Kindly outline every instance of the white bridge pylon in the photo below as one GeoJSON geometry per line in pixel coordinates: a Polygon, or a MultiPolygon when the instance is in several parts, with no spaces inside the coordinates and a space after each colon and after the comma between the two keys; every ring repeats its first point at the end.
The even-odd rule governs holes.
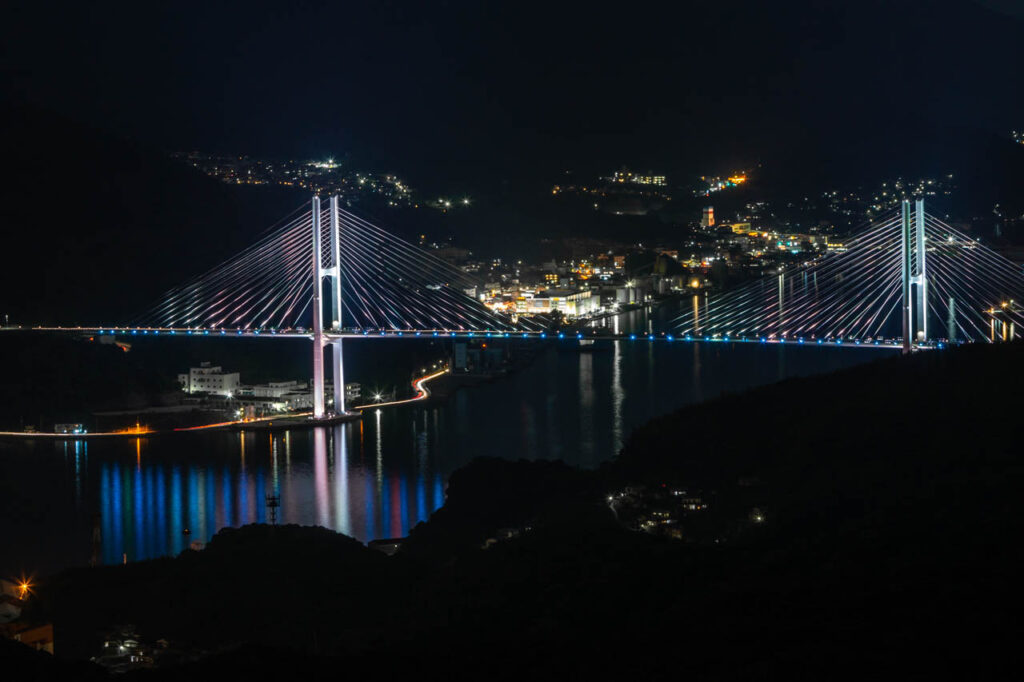
{"type": "Polygon", "coordinates": [[[330,278],[329,296],[331,301],[331,330],[340,330],[342,318],[342,269],[340,256],[341,228],[337,195],[330,198],[330,221],[329,225],[330,243],[330,263],[325,267],[323,263],[321,203],[319,196],[314,196],[312,202],[313,290],[312,294],[313,344],[313,405],[314,419],[326,417],[324,381],[324,351],[327,344],[332,348],[330,353],[333,384],[333,411],[335,415],[345,414],[345,389],[343,359],[343,342],[341,337],[325,340],[323,318],[323,278],[330,278]]]}
{"type": "Polygon", "coordinates": [[[903,304],[902,315],[903,351],[909,353],[913,343],[924,344],[928,339],[928,283],[926,267],[927,252],[926,245],[924,199],[916,199],[912,219],[910,200],[903,200],[901,204],[901,264],[902,298],[903,304]]]}

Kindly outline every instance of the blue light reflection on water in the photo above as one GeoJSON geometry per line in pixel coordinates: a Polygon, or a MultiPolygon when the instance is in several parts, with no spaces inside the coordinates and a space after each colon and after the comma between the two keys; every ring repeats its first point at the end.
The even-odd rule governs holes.
{"type": "Polygon", "coordinates": [[[136,460],[129,464],[120,458],[108,458],[100,463],[100,483],[98,490],[102,544],[101,562],[110,564],[176,554],[196,542],[207,542],[220,528],[267,522],[266,491],[277,491],[283,477],[295,499],[278,509],[278,522],[325,526],[362,540],[406,535],[414,524],[424,520],[443,503],[443,481],[436,472],[432,496],[426,494],[427,459],[421,456],[417,470],[384,467],[376,455],[352,463],[347,453],[353,449],[360,451],[362,440],[358,423],[286,434],[264,434],[260,440],[252,433],[231,436],[246,444],[231,459],[190,458],[186,461],[168,461],[165,451],[173,439],[141,439],[131,445],[136,460]],[[295,457],[294,472],[283,472],[278,452],[285,437],[289,440],[289,461],[295,457]],[[250,460],[248,467],[240,453],[250,460]]]}

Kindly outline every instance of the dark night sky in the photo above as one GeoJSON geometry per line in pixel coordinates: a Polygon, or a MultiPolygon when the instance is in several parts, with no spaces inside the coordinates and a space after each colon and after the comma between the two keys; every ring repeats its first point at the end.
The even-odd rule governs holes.
{"type": "MultiPolygon", "coordinates": [[[[572,168],[584,178],[627,164],[677,179],[764,163],[763,179],[788,193],[852,179],[873,182],[900,174],[962,170],[1015,183],[988,154],[992,139],[1022,126],[1023,10],[1008,0],[909,3],[889,0],[695,3],[369,2],[305,2],[89,3],[7,2],[0,20],[0,197],[3,257],[0,269],[0,310],[24,321],[116,320],[155,298],[161,291],[234,253],[302,198],[228,188],[166,159],[162,151],[195,150],[293,158],[348,154],[359,169],[397,173],[421,191],[465,191],[479,199],[465,226],[479,243],[497,237],[529,241],[528,232],[586,234],[592,226],[584,220],[537,216],[524,206],[572,168]]],[[[982,196],[983,211],[999,199],[982,196]]]]}
{"type": "Polygon", "coordinates": [[[623,162],[675,172],[790,155],[793,148],[886,155],[895,140],[924,131],[940,140],[952,127],[1004,133],[1021,122],[1020,65],[1024,64],[1020,11],[1013,2],[858,2],[600,3],[398,2],[334,3],[310,1],[282,3],[164,3],[69,3],[63,9],[32,2],[5,11],[3,67],[6,91],[164,149],[197,149],[284,156],[351,153],[361,162],[406,173],[460,179],[489,174],[519,176],[564,168],[605,169],[623,162]]]}

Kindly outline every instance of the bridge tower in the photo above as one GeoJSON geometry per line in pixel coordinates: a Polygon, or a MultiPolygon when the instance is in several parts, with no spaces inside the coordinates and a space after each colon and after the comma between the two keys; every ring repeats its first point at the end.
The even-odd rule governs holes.
{"type": "MultiPolygon", "coordinates": [[[[331,253],[332,265],[330,269],[331,280],[332,320],[331,329],[339,333],[343,327],[342,306],[342,269],[340,257],[341,226],[339,212],[339,198],[336,194],[330,198],[331,238],[331,253]]],[[[345,414],[345,386],[343,364],[343,353],[342,338],[334,338],[330,343],[333,386],[334,410],[335,414],[345,414]]]]}
{"type": "Polygon", "coordinates": [[[901,251],[903,352],[910,352],[913,343],[925,343],[928,338],[928,293],[926,259],[924,199],[917,199],[912,213],[910,200],[904,199],[901,206],[901,251]]]}
{"type": "Polygon", "coordinates": [[[313,294],[312,298],[313,338],[313,392],[314,418],[324,418],[324,384],[323,357],[324,343],[322,313],[323,274],[321,240],[321,209],[319,196],[313,196],[312,204],[313,294]]]}
{"type": "Polygon", "coordinates": [[[342,339],[325,340],[323,318],[323,277],[331,277],[329,295],[331,302],[332,319],[328,329],[339,332],[342,325],[342,294],[340,250],[340,222],[338,196],[330,197],[330,243],[331,265],[324,268],[322,256],[322,227],[320,197],[314,196],[312,201],[313,241],[313,386],[314,418],[325,417],[324,362],[324,349],[328,344],[331,348],[331,363],[333,382],[334,414],[345,413],[345,402],[342,339]]]}

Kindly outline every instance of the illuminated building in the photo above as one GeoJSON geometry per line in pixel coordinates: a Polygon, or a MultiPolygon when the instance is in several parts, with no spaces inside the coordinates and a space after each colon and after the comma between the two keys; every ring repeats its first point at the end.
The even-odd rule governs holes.
{"type": "Polygon", "coordinates": [[[715,225],[714,212],[713,207],[709,206],[703,208],[702,212],[701,223],[701,227],[711,227],[715,225]]]}
{"type": "Polygon", "coordinates": [[[188,393],[209,393],[230,396],[239,389],[239,373],[224,373],[220,366],[213,366],[208,362],[203,362],[200,367],[194,367],[190,369],[188,374],[178,374],[178,381],[184,391],[188,393]]]}
{"type": "Polygon", "coordinates": [[[666,177],[662,175],[656,175],[651,173],[644,175],[635,174],[623,167],[623,169],[615,172],[610,180],[615,183],[626,183],[640,185],[649,185],[662,187],[667,184],[666,177]]]}
{"type": "Polygon", "coordinates": [[[739,172],[724,178],[702,176],[703,186],[695,191],[695,194],[699,196],[707,196],[712,193],[744,184],[747,180],[746,172],[739,172]]]}
{"type": "Polygon", "coordinates": [[[739,223],[735,223],[730,226],[734,234],[747,234],[751,232],[751,224],[748,222],[741,222],[739,223]]]}
{"type": "Polygon", "coordinates": [[[299,382],[295,380],[289,381],[273,382],[263,385],[255,385],[251,387],[251,395],[255,397],[266,398],[280,398],[290,393],[308,390],[308,386],[305,382],[300,386],[299,382]]]}
{"type": "Polygon", "coordinates": [[[588,279],[593,276],[594,272],[588,261],[584,260],[577,265],[576,263],[571,267],[570,272],[576,275],[579,279],[584,280],[588,279]]]}
{"type": "Polygon", "coordinates": [[[597,298],[592,297],[589,290],[553,289],[541,292],[530,298],[523,299],[526,314],[546,314],[557,310],[567,316],[576,317],[594,312],[600,306],[597,298]]]}

